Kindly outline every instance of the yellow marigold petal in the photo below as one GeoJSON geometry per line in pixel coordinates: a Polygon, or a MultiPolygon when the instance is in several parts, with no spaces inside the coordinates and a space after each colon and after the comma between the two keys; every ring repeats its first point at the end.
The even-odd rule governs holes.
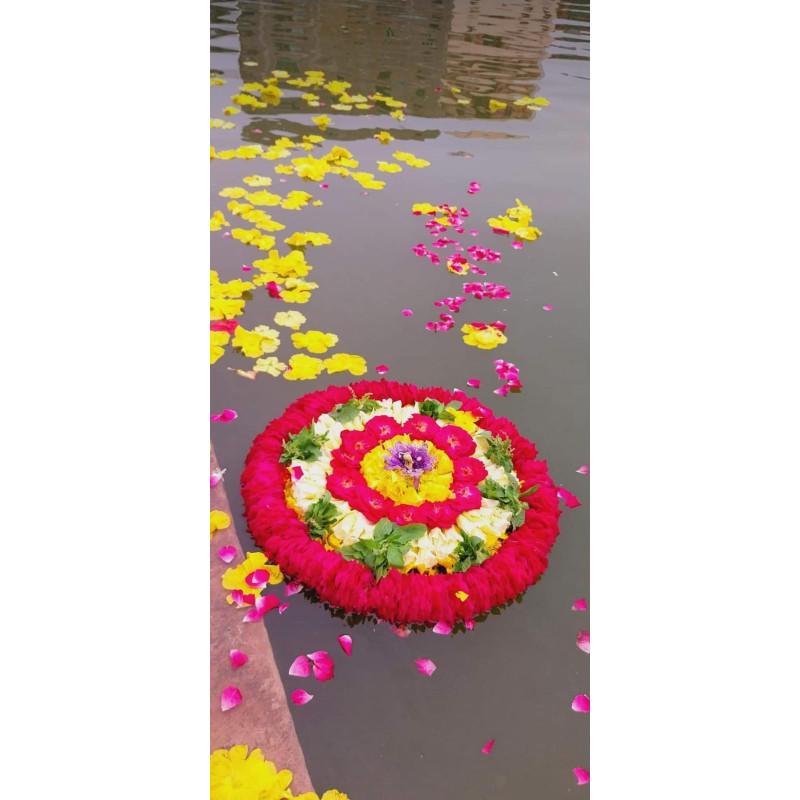
{"type": "Polygon", "coordinates": [[[210,525],[211,537],[219,530],[223,530],[227,528],[231,525],[231,519],[228,514],[219,510],[214,510],[210,512],[210,525]]]}

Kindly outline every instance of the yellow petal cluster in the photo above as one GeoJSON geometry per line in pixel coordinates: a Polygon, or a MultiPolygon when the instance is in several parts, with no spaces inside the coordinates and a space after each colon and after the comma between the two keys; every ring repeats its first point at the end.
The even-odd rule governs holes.
{"type": "Polygon", "coordinates": [[[224,345],[227,344],[230,338],[230,334],[224,331],[210,331],[210,363],[213,364],[224,354],[224,345]]]}
{"type": "Polygon", "coordinates": [[[221,119],[215,118],[210,119],[210,128],[226,129],[230,129],[235,127],[235,123],[225,121],[221,119]]]}
{"type": "Polygon", "coordinates": [[[336,334],[326,333],[316,330],[311,330],[306,332],[292,334],[291,338],[294,346],[298,349],[307,349],[310,353],[320,354],[325,353],[329,349],[338,343],[339,338],[336,334]]]}
{"type": "Polygon", "coordinates": [[[274,352],[279,347],[279,332],[262,325],[249,331],[240,326],[235,329],[232,344],[235,348],[239,349],[243,355],[250,357],[257,358],[264,354],[274,352]]]}
{"type": "Polygon", "coordinates": [[[368,485],[396,503],[418,506],[427,501],[433,502],[446,500],[449,496],[453,477],[453,462],[444,452],[431,445],[427,448],[436,461],[434,468],[420,477],[418,489],[414,487],[414,480],[399,470],[386,469],[385,457],[397,442],[411,443],[411,436],[404,434],[385,441],[367,453],[362,459],[361,470],[368,485]]]}
{"type": "Polygon", "coordinates": [[[274,356],[267,357],[258,359],[252,369],[257,372],[263,372],[275,377],[277,376],[287,368],[287,364],[280,362],[278,358],[274,356]]]}
{"type": "Polygon", "coordinates": [[[402,167],[400,165],[387,162],[383,161],[377,161],[379,171],[394,173],[402,171],[402,167]]]}
{"type": "Polygon", "coordinates": [[[329,374],[335,374],[341,372],[349,372],[354,375],[362,375],[366,373],[367,369],[367,362],[362,356],[344,353],[337,353],[325,359],[324,364],[326,369],[329,374]]]}
{"type": "Polygon", "coordinates": [[[272,178],[258,175],[253,175],[243,178],[243,182],[252,187],[266,187],[272,185],[272,178]]]}
{"type": "MultiPolygon", "coordinates": [[[[260,590],[255,589],[246,583],[246,577],[259,568],[269,572],[268,584],[276,585],[282,582],[284,577],[279,567],[267,563],[267,556],[262,552],[256,553],[247,553],[245,560],[238,565],[227,569],[222,577],[222,587],[230,591],[240,590],[247,594],[260,595],[260,590]]],[[[227,601],[230,605],[234,602],[233,597],[228,594],[227,601]]]]}
{"type": "Polygon", "coordinates": [[[316,246],[330,244],[331,240],[327,234],[320,232],[297,232],[283,240],[285,243],[294,247],[303,247],[309,244],[316,246]]]}
{"type": "Polygon", "coordinates": [[[281,311],[276,313],[274,319],[274,323],[278,325],[288,327],[295,330],[299,330],[300,326],[306,322],[306,318],[302,313],[295,310],[288,311],[281,311]]]}
{"type": "Polygon", "coordinates": [[[231,525],[231,517],[226,513],[219,510],[212,510],[210,513],[210,530],[212,538],[217,531],[226,529],[231,525]]]}
{"type": "Polygon", "coordinates": [[[489,101],[489,109],[491,113],[493,113],[498,110],[504,109],[507,107],[507,103],[496,100],[492,98],[489,101]]]}
{"type": "Polygon", "coordinates": [[[482,349],[492,349],[507,342],[507,338],[501,330],[490,325],[483,329],[477,329],[468,323],[462,326],[461,330],[464,335],[462,340],[467,344],[482,349]]]}
{"type": "Polygon", "coordinates": [[[533,216],[530,207],[524,204],[516,198],[516,206],[506,209],[506,215],[491,218],[486,221],[491,227],[506,230],[512,233],[518,238],[533,241],[541,236],[541,230],[530,225],[533,216]]]}
{"type": "Polygon", "coordinates": [[[394,141],[395,137],[391,135],[388,131],[382,130],[372,137],[379,140],[381,144],[387,144],[391,141],[394,141]]]}
{"type": "Polygon", "coordinates": [[[324,363],[322,359],[315,358],[302,354],[294,354],[289,361],[289,368],[283,373],[283,377],[288,380],[301,380],[314,379],[321,373],[324,368],[324,363]]]}
{"type": "Polygon", "coordinates": [[[229,222],[225,218],[221,211],[215,211],[212,216],[210,220],[210,231],[216,231],[220,230],[222,226],[229,226],[229,222]]]}
{"type": "Polygon", "coordinates": [[[416,157],[410,153],[402,151],[399,151],[393,154],[393,157],[398,160],[406,163],[410,166],[420,168],[429,166],[430,162],[416,157]]]}

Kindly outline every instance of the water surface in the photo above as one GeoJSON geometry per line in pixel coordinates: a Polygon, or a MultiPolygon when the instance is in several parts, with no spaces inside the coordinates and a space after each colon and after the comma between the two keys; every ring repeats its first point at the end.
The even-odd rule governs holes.
{"type": "MultiPolygon", "coordinates": [[[[403,148],[432,163],[429,168],[385,176],[386,189],[365,193],[357,183],[330,175],[328,191],[291,176],[274,191],[302,188],[325,202],[322,207],[273,214],[288,226],[279,239],[295,230],[326,231],[334,243],[306,253],[320,287],[301,309],[311,328],[338,333],[338,351],[362,354],[371,366],[388,364],[391,379],[466,389],[467,378],[481,378],[482,388],[470,392],[536,442],[556,481],[577,494],[583,506],[565,511],[546,575],[522,599],[463,634],[447,637],[421,632],[401,640],[384,624],[349,624],[297,595],[284,615],[270,614],[267,622],[278,665],[284,676],[296,655],[327,648],[336,659],[336,677],[325,685],[287,676],[286,689],[304,688],[316,696],[309,705],[291,708],[312,779],[320,791],[335,785],[355,800],[516,800],[561,798],[589,791],[575,785],[572,767],[589,768],[589,718],[570,710],[574,695],[589,692],[589,657],[574,646],[578,630],[589,629],[588,612],[571,612],[573,600],[589,596],[589,482],[574,470],[588,461],[588,94],[589,4],[528,0],[383,0],[370,1],[211,3],[211,65],[228,83],[211,89],[211,116],[219,117],[242,81],[260,80],[274,68],[297,75],[310,68],[353,83],[353,92],[383,92],[409,103],[404,123],[368,111],[340,114],[327,108],[310,110],[300,101],[231,117],[237,128],[210,131],[217,150],[247,142],[270,143],[279,134],[319,133],[309,117],[324,112],[335,119],[325,138],[350,148],[365,168],[393,152],[371,138],[376,129],[390,130],[403,148]],[[441,311],[432,300],[460,294],[462,279],[413,255],[411,246],[432,240],[409,206],[423,201],[466,205],[480,237],[461,237],[501,251],[504,259],[484,279],[509,285],[514,295],[507,301],[466,301],[456,323],[500,319],[508,324],[508,344],[488,352],[464,346],[457,328],[433,335],[423,327],[441,311]],[[514,204],[515,197],[530,205],[543,237],[516,252],[505,238],[487,233],[486,219],[514,204]],[[494,358],[511,360],[520,368],[523,392],[503,398],[495,395],[494,358]],[[536,113],[511,107],[510,101],[523,94],[546,97],[552,104],[536,113]],[[430,679],[415,672],[415,658],[432,658],[438,669],[430,679]],[[353,657],[346,659],[335,636],[347,632],[353,636],[353,657]],[[510,102],[504,115],[490,116],[488,98],[510,102]],[[454,102],[451,85],[475,100],[467,107],[454,102]],[[479,195],[465,193],[470,180],[483,184],[479,195]],[[480,752],[489,738],[497,741],[490,756],[480,752]],[[401,317],[401,308],[413,308],[415,317],[401,317]]],[[[253,382],[225,367],[248,368],[253,362],[229,351],[211,369],[211,409],[236,408],[239,419],[211,431],[235,515],[243,514],[237,481],[251,440],[292,401],[304,393],[357,378],[339,375],[295,383],[263,375],[253,382]]],[[[211,264],[223,280],[246,276],[241,267],[264,254],[215,232],[211,237],[211,264]]],[[[214,161],[211,170],[212,209],[225,209],[216,192],[252,174],[273,175],[274,161],[214,161]]],[[[245,327],[271,323],[278,304],[259,289],[240,320],[245,327]]],[[[277,354],[286,362],[293,351],[282,328],[284,342],[277,354]]]]}

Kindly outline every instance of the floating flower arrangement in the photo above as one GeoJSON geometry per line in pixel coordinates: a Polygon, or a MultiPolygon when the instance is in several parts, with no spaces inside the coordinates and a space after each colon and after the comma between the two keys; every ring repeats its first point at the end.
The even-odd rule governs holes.
{"type": "Polygon", "coordinates": [[[255,438],[241,481],[247,519],[254,540],[281,569],[335,607],[399,623],[467,621],[515,598],[540,577],[547,567],[547,555],[558,533],[558,493],[533,444],[519,435],[514,425],[463,393],[380,380],[333,387],[301,397],[255,438]]]}

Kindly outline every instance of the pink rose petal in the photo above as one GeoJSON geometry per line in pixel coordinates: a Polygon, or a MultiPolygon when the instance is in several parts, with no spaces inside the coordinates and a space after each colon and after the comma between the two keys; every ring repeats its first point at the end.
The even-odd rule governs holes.
{"type": "Polygon", "coordinates": [[[243,623],[250,623],[260,621],[264,614],[259,613],[257,609],[251,608],[246,614],[243,619],[243,623]]]}
{"type": "Polygon", "coordinates": [[[445,635],[450,634],[452,630],[452,626],[446,623],[442,622],[438,622],[433,628],[433,632],[437,634],[445,635]]]}
{"type": "Polygon", "coordinates": [[[376,373],[381,374],[381,375],[386,373],[390,371],[389,370],[388,366],[384,365],[379,365],[375,367],[375,369],[376,373]]]}
{"type": "Polygon", "coordinates": [[[549,305],[545,305],[542,307],[544,311],[549,311],[553,310],[553,306],[548,304],[549,305]]]}
{"type": "Polygon", "coordinates": [[[587,604],[586,599],[582,598],[575,601],[572,606],[572,611],[582,611],[587,610],[587,604]]]}
{"type": "Polygon", "coordinates": [[[289,606],[289,602],[283,602],[278,608],[278,610],[279,614],[283,614],[285,610],[287,610],[289,606]]]}
{"type": "Polygon", "coordinates": [[[585,784],[589,782],[589,772],[582,768],[574,768],[573,772],[577,780],[577,784],[581,785],[585,784]]]}
{"type": "Polygon", "coordinates": [[[245,581],[249,587],[260,589],[265,587],[268,583],[271,574],[266,570],[262,569],[258,569],[244,577],[245,581]]]}
{"type": "Polygon", "coordinates": [[[236,555],[236,548],[233,546],[226,546],[221,548],[218,552],[218,556],[222,561],[226,563],[230,563],[234,559],[236,555]]]}
{"type": "Polygon", "coordinates": [[[398,626],[393,626],[390,628],[393,633],[400,638],[407,638],[411,634],[411,630],[404,625],[400,625],[398,626]]]}
{"type": "Polygon", "coordinates": [[[252,267],[248,265],[242,265],[241,267],[242,271],[251,271],[252,269],[252,267]]]}
{"type": "Polygon", "coordinates": [[[352,648],[352,638],[348,635],[341,635],[337,637],[337,639],[340,645],[347,656],[351,656],[352,648]]]}
{"type": "Polygon", "coordinates": [[[219,414],[211,414],[210,417],[212,421],[216,421],[226,423],[230,422],[236,419],[238,416],[237,412],[231,409],[225,409],[219,414]]]}
{"type": "Polygon", "coordinates": [[[474,620],[466,620],[464,623],[466,630],[473,630],[475,626],[475,624],[474,620]]]}
{"type": "Polygon", "coordinates": [[[255,608],[262,616],[272,610],[278,608],[280,602],[277,596],[270,594],[271,595],[262,596],[255,599],[255,608]]]}
{"type": "Polygon", "coordinates": [[[300,655],[294,660],[289,669],[289,675],[300,677],[307,677],[311,674],[312,664],[308,657],[304,655],[300,655]]]}
{"type": "Polygon", "coordinates": [[[516,240],[511,243],[511,247],[515,249],[521,249],[524,247],[524,243],[520,241],[516,240]]]}
{"type": "Polygon", "coordinates": [[[414,312],[410,309],[403,309],[401,313],[405,316],[413,316],[414,312]]]}
{"type": "Polygon", "coordinates": [[[493,393],[502,396],[507,396],[510,388],[507,384],[499,388],[494,390],[493,393]]]}
{"type": "Polygon", "coordinates": [[[217,470],[211,473],[210,478],[210,488],[216,486],[219,482],[223,480],[223,476],[226,470],[225,469],[221,470],[217,470]]]}
{"type": "Polygon", "coordinates": [[[481,750],[481,752],[485,754],[489,754],[494,746],[495,740],[493,739],[487,742],[481,750]]]}
{"type": "Polygon", "coordinates": [[[473,236],[477,236],[479,232],[477,231],[479,230],[469,230],[468,233],[473,236]]]}
{"type": "Polygon", "coordinates": [[[475,388],[479,388],[481,384],[481,383],[480,379],[468,379],[466,382],[468,386],[475,388]]]}
{"type": "Polygon", "coordinates": [[[314,696],[301,689],[299,689],[292,692],[291,697],[293,703],[297,705],[303,705],[309,702],[314,696]]]}
{"type": "Polygon", "coordinates": [[[222,690],[221,699],[221,707],[222,711],[226,711],[236,706],[242,702],[242,695],[238,688],[233,686],[229,686],[222,690]]]}
{"type": "Polygon", "coordinates": [[[590,636],[588,631],[583,631],[582,629],[579,633],[576,640],[576,644],[579,649],[586,653],[590,653],[590,636]]]}
{"type": "Polygon", "coordinates": [[[557,492],[558,497],[564,500],[565,504],[568,508],[574,508],[582,505],[576,496],[562,487],[557,492]]]}
{"type": "Polygon", "coordinates": [[[253,133],[260,134],[261,134],[264,132],[260,129],[253,129],[253,133]]]}
{"type": "Polygon", "coordinates": [[[434,662],[428,659],[419,659],[414,661],[417,666],[418,672],[427,676],[431,676],[436,669],[434,662]]]}
{"type": "Polygon", "coordinates": [[[313,665],[312,669],[315,677],[318,681],[323,682],[334,678],[334,664],[333,660],[326,651],[318,651],[307,655],[313,665]]]}
{"type": "Polygon", "coordinates": [[[281,289],[277,282],[273,281],[269,281],[265,286],[265,288],[268,292],[271,297],[277,299],[281,300],[281,289]]]}
{"type": "Polygon", "coordinates": [[[230,651],[230,659],[231,665],[233,669],[237,669],[242,666],[249,661],[249,657],[244,653],[237,649],[230,651]]]}
{"type": "Polygon", "coordinates": [[[328,189],[329,187],[330,186],[326,183],[322,183],[324,184],[320,184],[320,188],[324,189],[328,189]]]}
{"type": "Polygon", "coordinates": [[[302,467],[298,466],[293,466],[291,469],[292,477],[295,481],[299,481],[303,477],[304,473],[302,467]]]}
{"type": "Polygon", "coordinates": [[[573,711],[581,713],[588,713],[590,709],[590,700],[588,696],[584,694],[580,695],[576,695],[571,706],[573,711]]]}
{"type": "Polygon", "coordinates": [[[295,580],[289,582],[285,585],[284,594],[287,597],[294,595],[303,591],[303,585],[299,582],[295,580]]]}
{"type": "Polygon", "coordinates": [[[577,473],[588,476],[590,474],[589,471],[589,465],[581,465],[576,471],[577,473]]]}

